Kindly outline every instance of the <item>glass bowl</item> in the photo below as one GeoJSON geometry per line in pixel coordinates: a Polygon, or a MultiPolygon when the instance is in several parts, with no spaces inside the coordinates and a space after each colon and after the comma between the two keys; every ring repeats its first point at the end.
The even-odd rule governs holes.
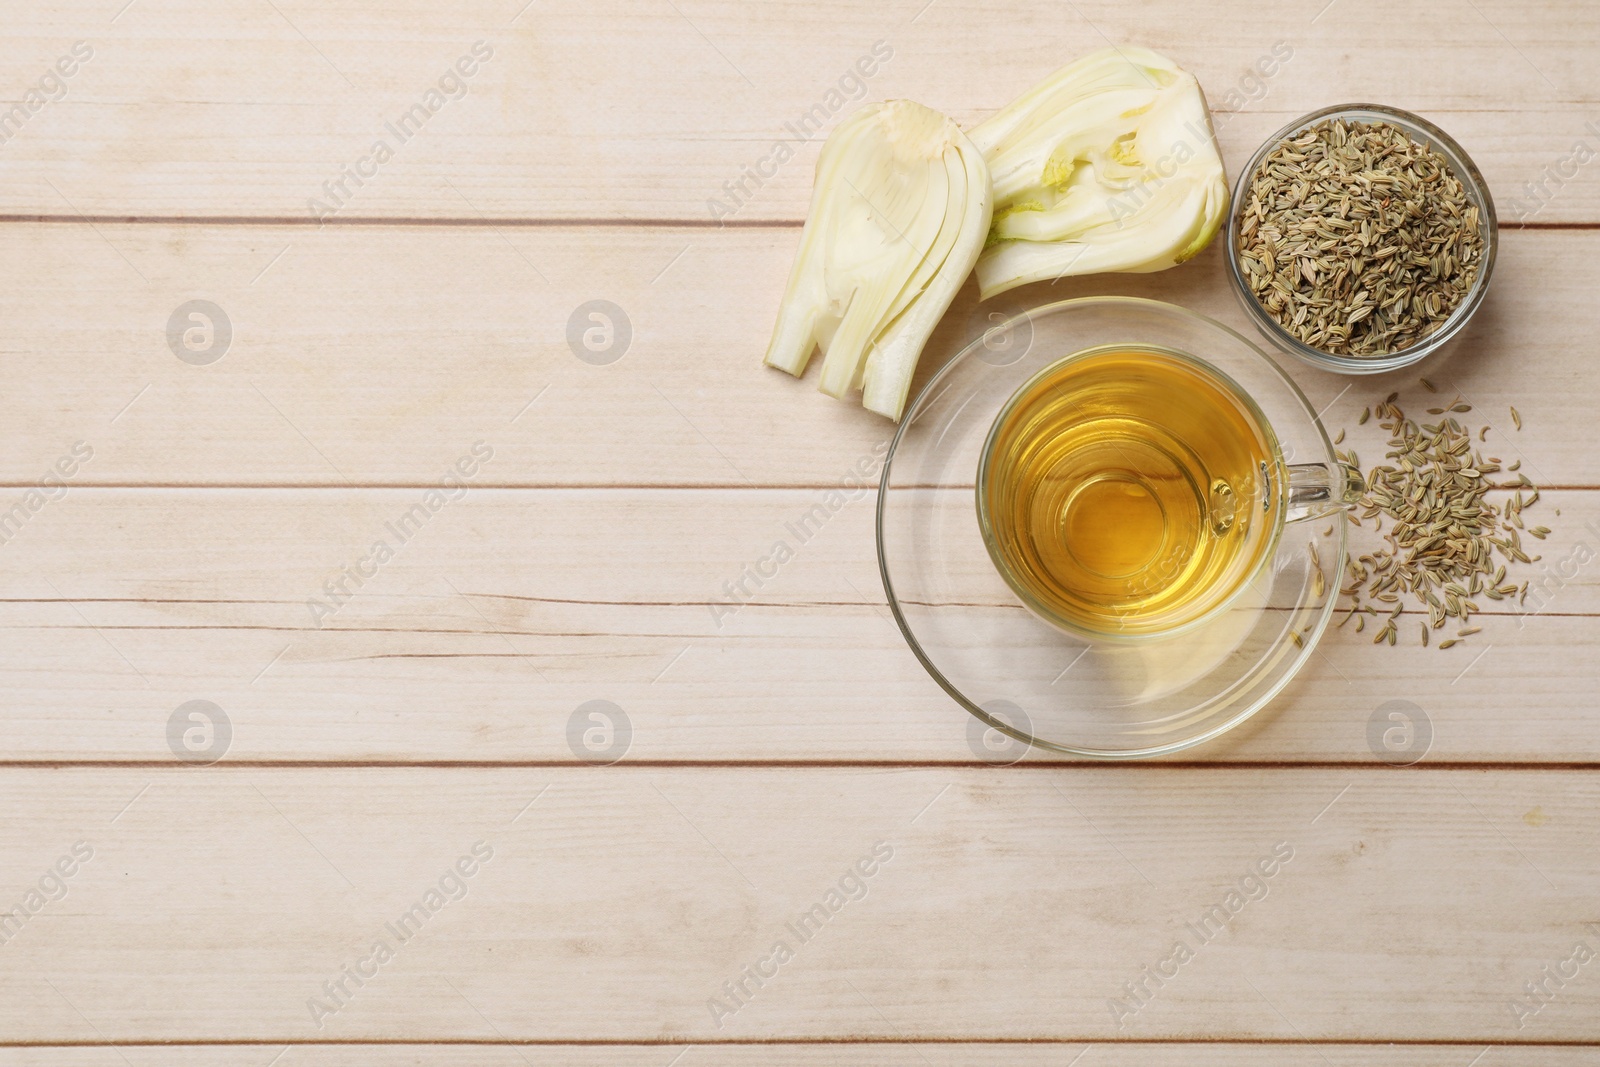
{"type": "Polygon", "coordinates": [[[1375,104],[1341,104],[1316,111],[1299,118],[1272,135],[1257,150],[1237,177],[1226,227],[1225,254],[1233,287],[1247,315],[1273,346],[1313,366],[1345,374],[1378,374],[1412,365],[1433,354],[1458,335],[1481,304],[1487,292],[1496,256],[1498,228],[1492,197],[1480,171],[1458,143],[1432,123],[1410,112],[1375,104]],[[1429,336],[1407,348],[1386,355],[1363,357],[1335,355],[1305,344],[1284,329],[1256,298],[1244,275],[1238,248],[1239,215],[1250,183],[1265,156],[1282,141],[1327,118],[1367,123],[1386,122],[1403,130],[1415,141],[1426,144],[1444,156],[1473,204],[1478,208],[1484,237],[1483,257],[1473,286],[1449,318],[1429,336]]]}
{"type": "Polygon", "coordinates": [[[1078,756],[1124,760],[1173,753],[1214,738],[1255,714],[1289,682],[1313,650],[1333,611],[1345,561],[1346,520],[1343,509],[1355,487],[1338,483],[1334,472],[1347,474],[1312,406],[1279,366],[1253,343],[1217,322],[1167,303],[1124,297],[1093,297],[1056,302],[1022,312],[973,341],[934,376],[907,410],[887,454],[878,501],[877,540],[880,569],[890,608],[911,649],[938,684],[982,722],[1032,746],[1078,756]],[[1168,350],[1201,359],[1227,376],[1254,401],[1272,428],[1283,462],[1305,471],[1318,464],[1328,472],[1327,510],[1310,520],[1286,525],[1238,595],[1202,626],[1132,640],[1072,633],[1031,610],[995,567],[977,517],[976,485],[980,459],[996,417],[1022,385],[1059,359],[1112,345],[1168,350]]]}

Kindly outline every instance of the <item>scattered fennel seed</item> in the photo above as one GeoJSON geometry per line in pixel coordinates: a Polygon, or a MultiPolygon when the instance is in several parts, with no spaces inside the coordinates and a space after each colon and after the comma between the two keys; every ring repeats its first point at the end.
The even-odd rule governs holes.
{"type": "MultiPolygon", "coordinates": [[[[1503,601],[1526,596],[1528,583],[1506,579],[1507,568],[1539,561],[1524,550],[1522,535],[1542,540],[1551,532],[1547,526],[1526,526],[1522,513],[1539,500],[1539,490],[1523,472],[1500,482],[1493,478],[1503,470],[1499,457],[1485,457],[1474,448],[1474,434],[1453,416],[1472,410],[1458,395],[1447,407],[1427,409],[1437,419],[1420,423],[1406,416],[1394,393],[1372,409],[1388,437],[1384,460],[1366,473],[1366,489],[1350,516],[1354,525],[1366,528],[1360,520],[1370,518],[1382,542],[1370,550],[1347,555],[1347,578],[1338,595],[1348,599],[1347,617],[1360,617],[1381,612],[1388,615],[1372,642],[1395,644],[1397,617],[1409,603],[1428,615],[1419,627],[1424,645],[1429,644],[1429,632],[1455,620],[1459,632],[1435,646],[1443,650],[1480,630],[1468,624],[1483,600],[1503,601]]],[[[1354,450],[1335,450],[1348,462],[1357,463],[1354,450]]]]}

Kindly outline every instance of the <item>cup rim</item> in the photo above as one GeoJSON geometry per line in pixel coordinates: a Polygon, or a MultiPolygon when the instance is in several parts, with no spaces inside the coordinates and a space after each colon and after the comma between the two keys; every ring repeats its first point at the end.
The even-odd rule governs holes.
{"type": "Polygon", "coordinates": [[[1149,643],[1191,632],[1225,612],[1272,561],[1287,522],[1287,465],[1275,430],[1255,399],[1229,374],[1199,356],[1163,346],[1122,343],[1095,346],[1067,354],[1039,369],[1015,390],[996,414],[981,450],[975,480],[975,501],[980,532],[996,571],[1018,597],[1038,618],[1077,637],[1117,644],[1149,643]],[[1267,443],[1280,476],[1273,479],[1271,510],[1276,513],[1259,559],[1228,594],[1193,617],[1159,629],[1133,633],[1104,632],[1080,625],[1046,608],[1015,576],[1000,552],[993,535],[985,498],[991,459],[1002,425],[1028,392],[1046,376],[1067,363],[1118,350],[1139,350],[1176,358],[1192,364],[1221,383],[1234,401],[1241,405],[1267,443]]]}
{"type": "Polygon", "coordinates": [[[1383,373],[1415,365],[1441,349],[1464,329],[1486,297],[1498,249],[1498,221],[1492,195],[1482,173],[1464,149],[1447,133],[1420,115],[1387,105],[1357,102],[1332,105],[1301,116],[1266,138],[1237,174],[1224,232],[1229,279],[1247,316],[1272,346],[1310,365],[1343,374],[1362,375],[1383,373]],[[1310,346],[1290,334],[1259,302],[1244,276],[1238,245],[1239,219],[1248,185],[1268,152],[1308,126],[1329,118],[1384,121],[1403,129],[1408,135],[1442,153],[1481,215],[1484,237],[1483,257],[1471,290],[1441,326],[1417,344],[1385,355],[1360,357],[1338,355],[1310,346]]]}

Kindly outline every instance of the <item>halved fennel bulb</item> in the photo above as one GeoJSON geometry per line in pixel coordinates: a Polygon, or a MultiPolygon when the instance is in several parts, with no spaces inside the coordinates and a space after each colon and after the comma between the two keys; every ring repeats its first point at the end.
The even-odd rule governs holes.
{"type": "Polygon", "coordinates": [[[1204,249],[1225,217],[1230,196],[1203,94],[1196,78],[1156,52],[1137,47],[1103,49],[1063,68],[968,133],[990,164],[995,202],[990,238],[976,268],[982,298],[1034,281],[1104,272],[1154,272],[1182,263],[1204,249]]]}
{"type": "Polygon", "coordinates": [[[820,389],[835,398],[861,387],[864,407],[895,420],[901,416],[920,351],[976,262],[991,222],[990,176],[981,153],[951,119],[913,101],[897,100],[864,107],[837,126],[824,143],[817,165],[810,208],[765,362],[799,377],[818,346],[824,353],[820,389]]]}

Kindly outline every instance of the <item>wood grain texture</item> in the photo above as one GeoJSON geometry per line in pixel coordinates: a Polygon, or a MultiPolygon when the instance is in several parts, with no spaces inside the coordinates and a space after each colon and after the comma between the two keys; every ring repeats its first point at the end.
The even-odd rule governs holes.
{"type": "MultiPolygon", "coordinates": [[[[479,0],[450,5],[361,2],[323,9],[308,3],[180,2],[121,6],[76,1],[9,12],[0,81],[15,100],[80,39],[95,55],[0,151],[0,212],[60,215],[310,216],[306,204],[384,138],[395,153],[350,198],[343,213],[369,217],[664,218],[710,221],[707,202],[772,155],[776,140],[795,141],[795,155],[750,192],[737,218],[795,220],[803,214],[820,135],[803,142],[785,128],[817,105],[827,128],[857,103],[829,93],[880,40],[894,55],[852,92],[859,100],[910,97],[970,125],[993,112],[1054,69],[1110,41],[1142,44],[1170,54],[1199,77],[1215,110],[1226,161],[1236,168],[1267,135],[1294,117],[1335,102],[1369,98],[1436,117],[1474,155],[1504,205],[1586,138],[1594,149],[1600,75],[1592,61],[1600,23],[1591,7],[1553,2],[1480,4],[1442,22],[1429,4],[1347,0],[1325,15],[1313,4],[1264,8],[1239,0],[1210,5],[1202,18],[1179,0],[1132,8],[1101,0],[1071,6],[917,0],[867,8],[843,2],[747,4],[726,0],[666,4],[634,0],[605,5],[479,0]],[[494,55],[404,143],[386,130],[481,39],[494,55]],[[1293,56],[1261,80],[1254,66],[1281,43],[1293,56]]],[[[1600,180],[1591,166],[1559,181],[1535,221],[1600,222],[1600,180]]]]}
{"type": "MultiPolygon", "coordinates": [[[[1308,1055],[1333,1067],[1460,1067],[1488,1046],[1448,1045],[1438,1046],[1262,1044],[1022,1043],[986,1044],[958,1043],[831,1042],[820,1045],[763,1043],[743,1046],[691,1045],[552,1046],[520,1045],[282,1046],[119,1046],[115,1048],[0,1048],[0,1067],[262,1067],[278,1054],[273,1067],[567,1067],[827,1067],[866,1065],[903,1067],[1060,1067],[1080,1055],[1084,1063],[1128,1067],[1261,1067],[1297,1062],[1308,1055]]],[[[1512,1067],[1589,1067],[1600,1053],[1582,1047],[1494,1045],[1483,1060],[1512,1067]]]]}
{"type": "MultiPolygon", "coordinates": [[[[1600,150],[1600,9],[1560,2],[1290,5],[920,0],[884,7],[700,0],[347,2],[66,1],[5,8],[0,46],[0,602],[0,1065],[339,1065],[1126,1064],[1555,1067],[1600,1063],[1600,964],[1551,985],[1580,942],[1600,948],[1595,856],[1600,488],[1591,455],[1600,241],[1600,163],[1571,164],[1576,144],[1600,150]],[[727,591],[830,487],[871,477],[890,425],[759,365],[822,140],[785,129],[815,104],[824,129],[855,104],[825,95],[881,41],[860,99],[913,98],[973,124],[1061,64],[1111,40],[1162,49],[1201,77],[1230,168],[1291,117],[1340,100],[1369,99],[1424,112],[1461,140],[1489,180],[1507,228],[1490,300],[1455,349],[1423,372],[1494,427],[1485,446],[1551,488],[1531,518],[1553,527],[1529,615],[1485,613],[1482,634],[1446,653],[1335,630],[1269,710],[1182,766],[975,766],[966,716],[921,670],[885,611],[872,546],[872,491],[858,491],[752,596],[727,591]],[[331,614],[309,608],[477,447],[466,494],[439,507],[331,614]],[[1432,724],[1432,747],[1416,770],[1375,767],[1368,722],[1387,699],[1412,700],[1432,724]],[[219,362],[182,362],[167,340],[174,309],[197,298],[223,307],[234,336],[219,362]],[[179,767],[172,718],[191,699],[223,707],[233,731],[220,766],[179,767]],[[590,699],[624,708],[632,737],[619,766],[578,766],[573,712],[590,699]],[[632,339],[616,363],[585,362],[569,341],[593,299],[621,307],[632,339]],[[735,1012],[710,1004],[787,936],[795,954],[735,1012]],[[786,927],[828,894],[866,889],[803,941],[786,927]],[[396,950],[364,984],[326,990],[379,936],[396,950]],[[425,97],[480,40],[480,59],[457,100],[425,97]],[[394,152],[358,188],[330,189],[381,137],[394,152]],[[881,840],[894,855],[857,884],[840,878],[881,840]],[[732,195],[784,137],[794,157],[732,195]],[[1181,937],[1192,952],[1173,977],[1150,979],[1181,937]],[[431,114],[405,138],[387,128],[420,101],[431,114]],[[91,53],[59,84],[49,71],[80,42],[91,53]],[[1225,934],[1192,930],[1216,906],[1232,913],[1225,934]],[[1293,53],[1258,82],[1251,69],[1274,50],[1293,53]],[[477,842],[493,856],[455,879],[477,842]]],[[[921,380],[1005,310],[1061,297],[1113,292],[1173,300],[1248,333],[1214,248],[1179,271],[1038,285],[980,308],[969,285],[928,348],[921,380]]],[[[1414,372],[1352,382],[1295,366],[1291,371],[1335,430],[1391,389],[1426,408],[1414,372]]],[[[1384,451],[1371,423],[1346,441],[1371,463],[1384,451]]]]}
{"type": "MultiPolygon", "coordinates": [[[[233,721],[232,760],[573,760],[568,720],[589,699],[615,701],[632,721],[631,760],[972,760],[967,715],[923,673],[885,609],[872,541],[873,501],[863,493],[802,544],[789,529],[821,494],[786,490],[469,490],[401,544],[394,531],[422,494],[415,490],[74,490],[41,510],[0,551],[6,570],[0,585],[0,694],[11,760],[170,759],[165,724],[182,702],[214,700],[233,721]],[[782,539],[795,555],[747,598],[725,591],[782,539]],[[395,553],[358,587],[343,578],[381,538],[395,553]],[[326,586],[343,580],[348,599],[326,586]]],[[[1387,699],[1413,700],[1433,719],[1432,760],[1561,761],[1600,759],[1591,701],[1598,670],[1585,649],[1600,636],[1600,587],[1596,579],[1600,493],[1556,491],[1537,507],[1564,511],[1531,578],[1550,577],[1517,616],[1509,604],[1476,620],[1485,630],[1453,650],[1417,648],[1419,622],[1408,617],[1397,648],[1372,646],[1373,630],[1331,629],[1303,675],[1253,723],[1199,753],[1202,759],[1372,761],[1367,720],[1387,699]]],[[[970,507],[967,493],[953,492],[951,507],[970,507]]]]}
{"type": "MultiPolygon", "coordinates": [[[[496,450],[479,485],[835,485],[889,438],[892,423],[816,392],[816,369],[802,382],[760,364],[797,231],[570,228],[529,230],[417,227],[310,230],[247,227],[10,225],[0,305],[7,327],[8,386],[0,396],[0,483],[33,484],[78,440],[95,449],[76,481],[104,485],[429,485],[480,439],[496,450]],[[195,297],[218,303],[232,321],[233,339],[223,358],[205,367],[182,362],[168,346],[167,325],[176,308],[195,297]],[[578,359],[568,341],[568,321],[582,303],[600,297],[621,306],[633,337],[619,361],[599,367],[578,359]]],[[[1423,369],[1447,394],[1459,391],[1495,429],[1492,445],[1544,485],[1598,485],[1588,443],[1596,392],[1585,356],[1600,330],[1600,232],[1507,232],[1489,301],[1453,350],[1423,369]],[[1511,403],[1526,417],[1520,434],[1509,423],[1511,403]]],[[[1001,310],[1101,292],[1150,297],[1190,307],[1254,336],[1226,281],[1216,246],[1192,263],[1157,275],[1106,276],[1029,287],[993,304],[1001,310]]],[[[1395,389],[1419,415],[1427,398],[1413,370],[1357,380],[1295,365],[1292,372],[1332,427],[1349,426],[1364,455],[1378,459],[1376,423],[1353,433],[1359,410],[1395,389]]],[[[924,354],[918,382],[994,322],[969,283],[924,354]]]]}
{"type": "Polygon", "coordinates": [[[1591,773],[1363,769],[1212,774],[1117,766],[1038,773],[938,768],[903,771],[589,768],[518,770],[7,770],[0,774],[7,901],[22,895],[79,840],[94,851],[65,881],[67,889],[9,936],[0,983],[0,1025],[11,1042],[199,1040],[618,1040],[1010,1038],[1504,1041],[1597,1040],[1600,994],[1584,968],[1521,1026],[1509,1005],[1544,968],[1595,942],[1592,883],[1600,785],[1591,773]],[[1135,1012],[1114,1016],[1109,1003],[1183,939],[1192,952],[1135,1012]],[[315,1021],[309,999],[387,936],[392,951],[315,1021]],[[713,1019],[709,1000],[761,959],[769,979],[736,1010],[713,1019]],[[474,847],[493,853],[431,904],[425,897],[474,847]],[[816,903],[834,910],[802,939],[787,928],[816,903]],[[434,912],[395,935],[386,928],[419,901],[434,912]],[[873,849],[843,899],[826,896],[873,849]],[[769,955],[782,940],[793,955],[773,972],[769,955]]]}

